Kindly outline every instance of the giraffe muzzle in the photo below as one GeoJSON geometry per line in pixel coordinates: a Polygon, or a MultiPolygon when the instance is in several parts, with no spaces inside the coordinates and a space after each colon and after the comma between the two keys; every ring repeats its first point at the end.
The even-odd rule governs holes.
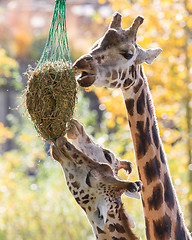
{"type": "Polygon", "coordinates": [[[95,82],[96,78],[95,73],[93,69],[94,69],[92,65],[93,61],[93,57],[92,59],[91,55],[84,55],[75,62],[73,66],[75,68],[79,75],[76,78],[77,81],[81,87],[88,87],[92,85],[95,82]]]}

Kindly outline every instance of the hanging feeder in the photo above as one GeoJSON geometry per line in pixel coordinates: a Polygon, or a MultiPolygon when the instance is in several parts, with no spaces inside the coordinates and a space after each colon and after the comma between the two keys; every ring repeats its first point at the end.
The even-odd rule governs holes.
{"type": "Polygon", "coordinates": [[[47,41],[41,57],[34,71],[30,66],[27,72],[28,78],[26,93],[26,107],[32,121],[38,133],[42,136],[44,140],[54,141],[59,137],[65,135],[71,124],[76,102],[77,87],[75,77],[75,72],[72,67],[72,63],[70,55],[67,37],[66,20],[66,11],[65,0],[55,0],[55,7],[52,21],[47,41]]]}

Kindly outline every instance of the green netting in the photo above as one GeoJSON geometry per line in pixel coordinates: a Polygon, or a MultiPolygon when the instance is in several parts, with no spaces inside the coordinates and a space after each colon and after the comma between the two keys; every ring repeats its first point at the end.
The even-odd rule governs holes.
{"type": "Polygon", "coordinates": [[[67,37],[65,0],[55,0],[55,7],[52,21],[47,41],[41,57],[35,69],[29,68],[28,71],[28,84],[26,92],[26,106],[32,120],[38,133],[46,140],[54,141],[59,137],[65,134],[69,128],[71,123],[74,111],[76,99],[76,91],[77,89],[74,70],[72,68],[72,63],[70,55],[67,37]]]}

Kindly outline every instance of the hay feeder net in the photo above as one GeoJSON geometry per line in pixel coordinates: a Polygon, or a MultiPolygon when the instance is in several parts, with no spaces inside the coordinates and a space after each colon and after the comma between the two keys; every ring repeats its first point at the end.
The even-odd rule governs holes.
{"type": "Polygon", "coordinates": [[[59,137],[65,134],[69,128],[72,120],[76,101],[76,95],[77,87],[75,77],[75,73],[72,67],[72,63],[70,55],[67,37],[66,22],[66,17],[65,0],[55,0],[55,7],[52,21],[47,41],[41,57],[35,69],[28,67],[28,82],[26,92],[26,107],[31,119],[32,120],[37,131],[45,140],[54,141],[59,137]]]}

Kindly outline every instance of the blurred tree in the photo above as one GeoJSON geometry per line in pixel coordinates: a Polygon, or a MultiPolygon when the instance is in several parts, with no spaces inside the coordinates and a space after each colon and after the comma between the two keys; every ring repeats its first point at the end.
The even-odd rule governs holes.
{"type": "Polygon", "coordinates": [[[16,60],[15,60],[7,55],[6,50],[0,47],[0,90],[13,88],[17,90],[21,90],[22,86],[21,82],[21,78],[18,71],[19,66],[16,60]]]}

